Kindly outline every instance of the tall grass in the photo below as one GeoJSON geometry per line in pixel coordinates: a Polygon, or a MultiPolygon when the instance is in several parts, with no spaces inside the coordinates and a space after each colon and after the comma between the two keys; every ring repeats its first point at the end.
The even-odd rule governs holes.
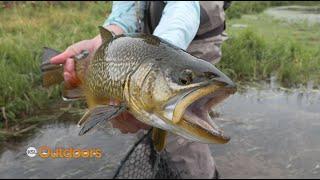
{"type": "Polygon", "coordinates": [[[235,80],[244,82],[261,80],[265,80],[275,75],[282,84],[287,87],[297,86],[301,84],[305,84],[309,81],[314,81],[315,85],[320,84],[320,48],[319,44],[320,38],[320,24],[309,24],[305,22],[289,23],[284,20],[276,20],[260,12],[268,7],[278,5],[315,5],[320,6],[320,2],[292,2],[284,1],[276,2],[272,1],[260,2],[234,2],[227,11],[227,17],[229,14],[229,20],[227,20],[227,29],[230,39],[223,44],[223,54],[221,62],[217,66],[221,68],[235,80]],[[243,24],[248,28],[236,28],[231,26],[234,24],[243,24]],[[238,17],[245,14],[247,15],[239,19],[238,17]],[[234,12],[239,13],[239,16],[232,13],[234,12]]]}
{"type": "Polygon", "coordinates": [[[261,12],[272,5],[271,4],[269,1],[240,1],[238,2],[232,2],[231,6],[226,11],[226,16],[228,19],[239,18],[244,14],[256,14],[261,12]]]}
{"type": "Polygon", "coordinates": [[[9,125],[19,121],[18,118],[25,117],[42,107],[53,102],[59,95],[58,87],[48,90],[41,88],[40,70],[39,66],[42,47],[47,46],[60,50],[64,50],[69,45],[77,41],[94,37],[98,32],[97,26],[101,24],[111,9],[111,4],[103,2],[95,3],[64,2],[54,6],[45,3],[37,2],[36,6],[29,3],[22,4],[11,8],[0,11],[0,101],[0,107],[4,107],[6,118],[3,113],[0,117],[0,129],[5,119],[9,120],[9,125]]]}
{"type": "Polygon", "coordinates": [[[293,87],[301,85],[301,84],[306,85],[308,81],[314,81],[315,85],[320,84],[320,48],[316,49],[309,48],[308,46],[304,46],[292,39],[281,39],[273,41],[268,40],[266,37],[260,36],[258,34],[255,30],[249,28],[243,31],[236,36],[232,36],[223,46],[223,56],[221,61],[217,66],[229,75],[232,79],[244,82],[249,82],[261,80],[266,80],[275,75],[281,84],[286,87],[293,87]]]}

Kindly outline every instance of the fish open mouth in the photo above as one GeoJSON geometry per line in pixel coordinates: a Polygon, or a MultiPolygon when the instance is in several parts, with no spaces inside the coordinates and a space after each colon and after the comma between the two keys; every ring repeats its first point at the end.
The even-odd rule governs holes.
{"type": "Polygon", "coordinates": [[[216,84],[212,84],[207,86],[192,90],[186,93],[175,100],[174,104],[171,104],[170,108],[172,113],[170,116],[172,119],[173,123],[178,125],[188,130],[197,134],[204,138],[209,143],[225,143],[229,141],[230,137],[226,136],[223,131],[219,128],[209,114],[209,113],[213,107],[221,102],[225,99],[230,95],[236,93],[236,87],[216,84]]]}

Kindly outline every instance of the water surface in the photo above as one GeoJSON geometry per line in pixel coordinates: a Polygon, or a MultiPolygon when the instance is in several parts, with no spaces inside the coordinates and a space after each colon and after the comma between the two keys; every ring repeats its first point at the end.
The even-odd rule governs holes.
{"type": "MultiPolygon", "coordinates": [[[[228,144],[222,145],[210,145],[214,157],[222,177],[227,178],[320,178],[320,91],[310,89],[306,90],[284,90],[272,85],[259,88],[247,88],[242,92],[238,92],[216,108],[214,113],[219,124],[232,138],[228,144]]],[[[10,143],[5,145],[0,155],[0,178],[108,178],[112,177],[115,169],[136,139],[134,135],[124,135],[103,127],[85,136],[80,137],[77,135],[79,131],[74,122],[66,121],[71,118],[77,118],[81,116],[74,116],[62,115],[45,125],[33,136],[19,143],[10,143]],[[31,158],[26,155],[26,149],[31,146],[37,147],[44,145],[52,147],[95,148],[101,148],[104,156],[100,159],[43,159],[39,157],[31,158]]]]}
{"type": "Polygon", "coordinates": [[[283,6],[279,7],[276,7],[267,9],[265,12],[273,17],[277,19],[282,19],[291,22],[299,22],[304,21],[309,24],[319,24],[320,22],[320,6],[283,6]]]}

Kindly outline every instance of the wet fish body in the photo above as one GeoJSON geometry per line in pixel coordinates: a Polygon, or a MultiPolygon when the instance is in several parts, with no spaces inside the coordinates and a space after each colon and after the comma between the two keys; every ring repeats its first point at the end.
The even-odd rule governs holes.
{"type": "Polygon", "coordinates": [[[155,36],[142,34],[131,34],[114,37],[109,31],[102,28],[100,29],[103,43],[89,59],[79,57],[76,61],[76,73],[80,80],[78,84],[82,91],[86,99],[89,106],[89,110],[79,122],[83,127],[81,134],[84,134],[97,124],[107,119],[112,119],[122,112],[126,110],[132,114],[139,120],[161,130],[157,132],[163,133],[169,131],[189,139],[206,143],[226,143],[229,139],[214,123],[209,114],[211,107],[219,103],[237,90],[235,84],[225,75],[210,63],[195,57],[189,54],[183,50],[155,36]],[[110,99],[115,99],[122,103],[118,106],[111,106],[107,104],[110,99]]]}

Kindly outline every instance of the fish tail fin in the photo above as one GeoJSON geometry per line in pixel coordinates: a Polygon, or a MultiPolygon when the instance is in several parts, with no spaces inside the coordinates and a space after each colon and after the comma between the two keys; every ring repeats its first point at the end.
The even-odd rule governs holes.
{"type": "Polygon", "coordinates": [[[59,84],[64,81],[63,74],[63,68],[62,64],[59,65],[55,64],[51,64],[50,61],[51,58],[61,53],[59,53],[59,52],[50,48],[44,47],[42,55],[42,62],[40,67],[41,71],[42,81],[42,86],[46,88],[56,84],[59,84]]]}
{"type": "Polygon", "coordinates": [[[61,84],[63,81],[62,88],[63,90],[62,95],[64,100],[75,100],[82,99],[84,98],[84,94],[81,88],[79,87],[75,87],[71,86],[69,83],[64,82],[64,78],[63,75],[64,69],[62,64],[51,64],[50,61],[51,58],[61,53],[53,49],[46,47],[43,48],[42,59],[41,57],[42,61],[40,68],[41,68],[42,84],[43,87],[47,88],[54,85],[61,84]]]}

